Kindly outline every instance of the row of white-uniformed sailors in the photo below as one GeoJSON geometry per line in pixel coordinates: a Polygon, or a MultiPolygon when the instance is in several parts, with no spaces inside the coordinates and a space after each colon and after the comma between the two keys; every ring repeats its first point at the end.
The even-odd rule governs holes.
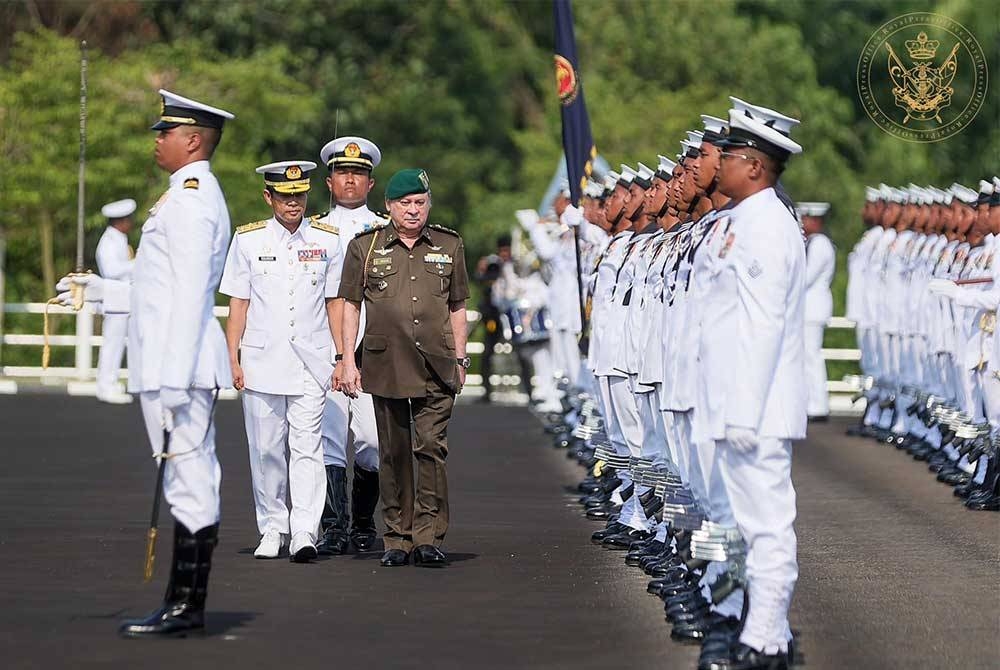
{"type": "MultiPolygon", "coordinates": [[[[788,158],[802,149],[789,135],[799,121],[733,97],[728,121],[703,115],[704,131],[690,131],[676,162],[660,155],[656,169],[625,166],[605,179],[603,192],[590,183],[583,210],[568,206],[559,219],[569,229],[578,228],[585,254],[597,259],[586,280],[590,306],[589,350],[576,376],[563,425],[574,437],[561,436],[594,472],[580,485],[588,517],[608,521],[591,539],[609,548],[629,549],[626,561],[657,577],[648,588],[662,597],[676,637],[703,643],[700,666],[708,669],[772,667],[793,656],[788,610],[797,575],[794,490],[791,480],[791,440],[805,437],[807,416],[804,350],[806,261],[804,239],[790,203],[777,182],[788,158]],[[712,603],[711,586],[719,587],[712,603]]],[[[536,216],[520,211],[518,217],[537,247],[545,245],[536,216]]],[[[576,308],[575,274],[566,273],[564,302],[576,308]]],[[[563,234],[560,261],[567,265],[574,252],[571,232],[563,234]]]]}
{"type": "Polygon", "coordinates": [[[940,481],[956,486],[956,494],[966,499],[968,508],[998,510],[995,438],[1000,427],[1000,341],[994,335],[997,308],[1000,303],[997,250],[1000,231],[1000,178],[979,181],[978,191],[956,183],[947,189],[917,186],[868,188],[863,218],[868,228],[849,256],[847,317],[856,321],[867,407],[861,425],[851,432],[873,436],[909,451],[916,459],[928,461],[940,481]]]}

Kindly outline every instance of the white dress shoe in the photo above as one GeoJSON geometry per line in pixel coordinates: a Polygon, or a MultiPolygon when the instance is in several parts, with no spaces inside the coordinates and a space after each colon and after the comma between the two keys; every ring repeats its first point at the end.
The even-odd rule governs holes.
{"type": "Polygon", "coordinates": [[[302,532],[295,534],[291,541],[290,549],[291,561],[299,563],[305,563],[315,559],[318,555],[317,549],[308,533],[302,532]]]}
{"type": "Polygon", "coordinates": [[[111,404],[128,404],[133,402],[132,396],[119,390],[116,390],[108,392],[101,392],[96,394],[96,398],[100,401],[111,404]]]}
{"type": "Polygon", "coordinates": [[[254,557],[260,559],[270,559],[277,558],[280,552],[282,544],[281,538],[281,534],[275,531],[268,531],[263,536],[254,552],[254,557]]]}

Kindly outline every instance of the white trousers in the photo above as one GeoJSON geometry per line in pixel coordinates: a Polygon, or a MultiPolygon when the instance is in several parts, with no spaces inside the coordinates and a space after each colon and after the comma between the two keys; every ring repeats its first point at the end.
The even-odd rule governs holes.
{"type": "Polygon", "coordinates": [[[747,570],[750,605],[740,641],[756,649],[769,653],[786,650],[791,634],[788,622],[788,611],[798,574],[797,559],[797,539],[793,526],[796,516],[796,496],[791,477],[791,440],[761,437],[758,447],[749,453],[738,452],[726,440],[718,443],[719,463],[735,521],[747,544],[747,570]]]}
{"type": "Polygon", "coordinates": [[[826,416],[830,413],[827,385],[827,375],[826,364],[821,353],[825,323],[807,323],[804,328],[806,377],[808,390],[807,403],[807,412],[809,416],[826,416]]]}
{"type": "Polygon", "coordinates": [[[247,389],[243,393],[243,404],[249,451],[257,525],[261,535],[271,531],[294,535],[304,532],[315,542],[325,497],[325,475],[321,445],[321,422],[326,393],[311,377],[307,377],[307,392],[301,395],[286,395],[262,393],[247,389]],[[286,503],[286,496],[290,499],[291,511],[286,503]],[[286,445],[289,459],[285,462],[286,445]]]}
{"type": "MultiPolygon", "coordinates": [[[[220,489],[222,473],[215,451],[215,432],[213,416],[213,391],[200,389],[191,389],[192,402],[173,416],[174,428],[171,432],[163,484],[163,495],[173,517],[193,533],[218,522],[220,517],[220,489]]],[[[159,391],[140,393],[140,404],[153,455],[162,454],[164,443],[163,414],[159,391]]]]}
{"type": "Polygon", "coordinates": [[[323,458],[324,464],[347,468],[347,444],[353,439],[355,465],[369,472],[378,471],[379,464],[377,426],[371,394],[363,393],[352,399],[342,392],[331,392],[326,395],[321,424],[323,458]]]}
{"type": "Polygon", "coordinates": [[[576,386],[581,360],[578,342],[578,334],[574,331],[563,329],[557,329],[551,331],[549,344],[556,373],[569,378],[572,385],[576,386]]]}
{"type": "Polygon", "coordinates": [[[559,398],[558,390],[555,383],[552,353],[548,344],[543,343],[535,345],[530,345],[530,358],[535,378],[532,390],[532,399],[553,406],[553,410],[561,407],[558,402],[559,398]]]}
{"type": "Polygon", "coordinates": [[[110,394],[120,390],[118,381],[122,360],[126,345],[127,337],[128,314],[108,314],[103,317],[102,326],[102,336],[103,340],[99,354],[96,383],[98,395],[110,394]]]}

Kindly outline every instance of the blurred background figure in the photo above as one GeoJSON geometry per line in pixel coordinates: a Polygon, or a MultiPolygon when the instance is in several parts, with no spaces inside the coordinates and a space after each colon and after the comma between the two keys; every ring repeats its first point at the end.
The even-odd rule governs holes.
{"type": "Polygon", "coordinates": [[[810,421],[826,421],[830,415],[826,365],[821,351],[826,323],[834,315],[831,288],[835,270],[836,254],[834,246],[824,229],[825,217],[830,207],[829,203],[817,202],[799,202],[796,207],[806,240],[805,346],[808,398],[807,413],[810,421]]]}
{"type": "MultiPolygon", "coordinates": [[[[134,253],[127,236],[133,226],[133,215],[137,206],[134,199],[124,199],[107,204],[102,209],[102,214],[107,220],[107,226],[96,248],[96,258],[99,274],[106,279],[130,281],[134,263],[134,253]]],[[[123,355],[126,346],[128,314],[104,314],[102,329],[103,342],[100,349],[96,382],[96,398],[104,402],[118,404],[130,403],[132,399],[129,394],[124,393],[118,380],[123,355]]]]}

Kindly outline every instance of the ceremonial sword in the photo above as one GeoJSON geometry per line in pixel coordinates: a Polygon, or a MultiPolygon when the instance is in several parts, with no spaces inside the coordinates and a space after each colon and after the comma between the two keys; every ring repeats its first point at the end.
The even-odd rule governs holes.
{"type": "Polygon", "coordinates": [[[147,537],[144,571],[144,582],[148,583],[152,579],[155,556],[155,546],[158,530],[158,520],[160,503],[162,494],[164,474],[169,450],[171,432],[164,425],[163,432],[163,447],[158,457],[159,461],[155,488],[154,493],[151,519],[147,537]]]}

